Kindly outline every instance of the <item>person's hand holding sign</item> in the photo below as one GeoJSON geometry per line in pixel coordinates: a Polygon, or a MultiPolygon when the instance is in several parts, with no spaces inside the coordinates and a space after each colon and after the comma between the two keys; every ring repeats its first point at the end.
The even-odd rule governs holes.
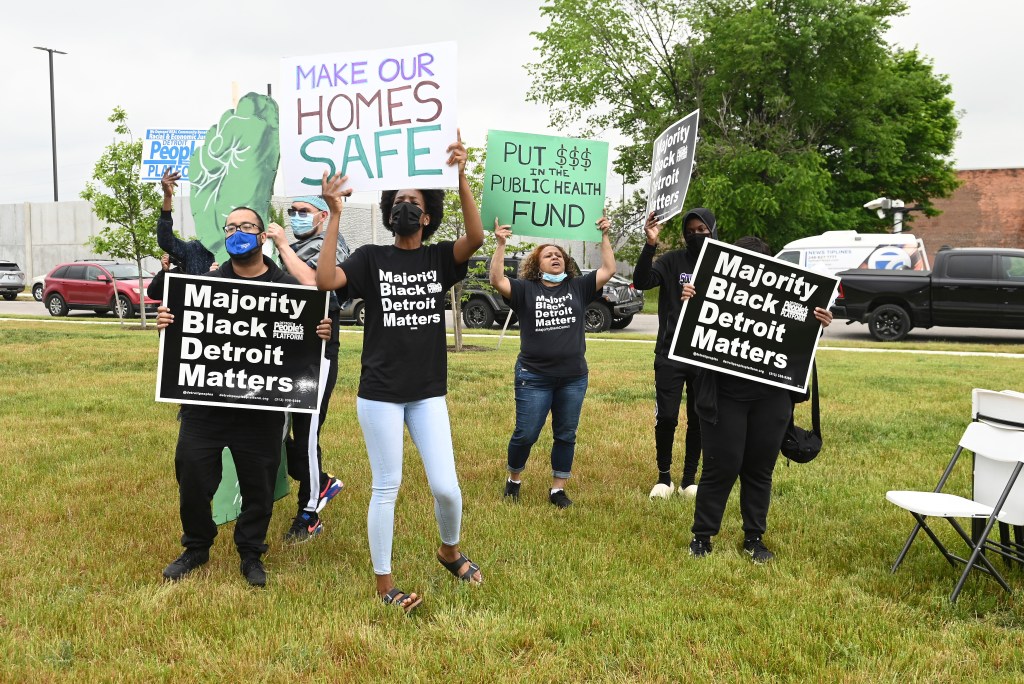
{"type": "Polygon", "coordinates": [[[317,336],[326,341],[330,341],[331,335],[332,321],[328,318],[324,318],[319,323],[316,329],[317,336]]]}
{"type": "Polygon", "coordinates": [[[446,151],[450,153],[447,163],[449,166],[457,164],[460,176],[465,174],[465,168],[468,155],[467,151],[461,139],[461,130],[457,128],[457,141],[449,145],[446,151]]]}
{"type": "Polygon", "coordinates": [[[343,210],[345,198],[349,197],[353,192],[352,188],[342,188],[348,181],[348,176],[339,174],[330,177],[325,170],[322,177],[322,189],[321,193],[330,210],[332,219],[335,215],[339,216],[343,210]]]}
{"type": "Polygon", "coordinates": [[[268,239],[273,240],[280,250],[282,244],[287,244],[287,237],[284,228],[278,224],[271,222],[266,229],[266,235],[268,239]]]}
{"type": "Polygon", "coordinates": [[[814,315],[820,322],[823,328],[829,326],[833,318],[832,312],[817,306],[814,310],[814,315]]]}
{"type": "Polygon", "coordinates": [[[174,322],[174,316],[166,306],[161,306],[157,308],[156,326],[158,331],[161,331],[174,322]]]}
{"type": "Polygon", "coordinates": [[[661,224],[655,219],[655,212],[651,212],[647,218],[644,229],[647,244],[653,246],[657,246],[661,228],[661,224]]]}
{"type": "Polygon", "coordinates": [[[691,298],[695,295],[696,291],[693,285],[689,283],[685,283],[682,287],[681,301],[686,301],[691,298]]]}

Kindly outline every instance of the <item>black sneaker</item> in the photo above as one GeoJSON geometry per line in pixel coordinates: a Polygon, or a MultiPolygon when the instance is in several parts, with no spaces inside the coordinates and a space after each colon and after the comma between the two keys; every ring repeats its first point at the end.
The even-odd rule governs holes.
{"type": "Polygon", "coordinates": [[[196,549],[186,549],[179,557],[166,566],[162,573],[164,578],[169,581],[178,581],[199,567],[208,562],[209,558],[208,550],[196,549]]]}
{"type": "Polygon", "coordinates": [[[510,480],[506,480],[504,492],[504,498],[510,498],[514,503],[519,501],[521,482],[514,482],[510,480]]]}
{"type": "Polygon", "coordinates": [[[294,519],[290,528],[283,537],[284,542],[295,544],[307,541],[318,535],[322,532],[323,526],[317,514],[306,511],[301,511],[294,519]]]}
{"type": "Polygon", "coordinates": [[[766,563],[774,558],[774,554],[767,548],[763,542],[761,536],[746,539],[743,544],[743,549],[751,556],[752,560],[755,564],[762,564],[766,563]]]}
{"type": "Polygon", "coordinates": [[[699,537],[694,537],[689,546],[689,552],[692,557],[697,558],[702,558],[711,554],[713,549],[709,538],[699,537]]]}
{"type": "Polygon", "coordinates": [[[567,508],[573,503],[566,494],[564,490],[559,490],[549,495],[549,500],[552,504],[561,509],[567,508]]]}
{"type": "Polygon", "coordinates": [[[267,579],[266,573],[264,567],[259,557],[247,558],[241,561],[240,569],[241,573],[245,578],[249,585],[256,587],[265,587],[267,579]]]}

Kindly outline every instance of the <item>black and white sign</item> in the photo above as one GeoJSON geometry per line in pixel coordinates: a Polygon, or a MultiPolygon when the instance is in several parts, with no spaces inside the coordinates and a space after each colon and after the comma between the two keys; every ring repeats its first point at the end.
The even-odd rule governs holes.
{"type": "Polygon", "coordinates": [[[699,110],[695,110],[682,119],[673,124],[658,136],[654,142],[650,189],[648,195],[647,215],[654,212],[659,223],[664,223],[682,212],[692,172],[699,120],[699,110]]]}
{"type": "Polygon", "coordinates": [[[156,397],[157,401],[307,413],[316,413],[325,342],[316,335],[317,324],[326,317],[328,294],[306,286],[171,274],[167,274],[164,303],[176,319],[161,334],[156,397]]]}
{"type": "Polygon", "coordinates": [[[805,391],[821,330],[820,322],[813,315],[815,307],[828,308],[840,280],[776,259],[707,238],[697,264],[692,282],[697,294],[684,304],[669,351],[672,359],[787,389],[805,391]]]}

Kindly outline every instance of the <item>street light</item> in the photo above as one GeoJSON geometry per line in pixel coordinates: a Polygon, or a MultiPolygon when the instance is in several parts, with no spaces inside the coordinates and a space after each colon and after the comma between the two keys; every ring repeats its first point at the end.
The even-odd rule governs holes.
{"type": "Polygon", "coordinates": [[[53,57],[54,53],[63,55],[68,53],[54,49],[36,46],[34,49],[42,50],[49,53],[49,75],[50,89],[51,111],[51,138],[52,152],[53,174],[53,184],[54,202],[58,201],[57,157],[56,152],[55,111],[54,85],[53,66],[53,57]]]}

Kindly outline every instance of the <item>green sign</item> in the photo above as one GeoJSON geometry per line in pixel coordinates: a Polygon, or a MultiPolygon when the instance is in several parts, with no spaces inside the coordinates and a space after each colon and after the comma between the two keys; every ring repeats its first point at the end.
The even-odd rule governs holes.
{"type": "Polygon", "coordinates": [[[482,203],[482,218],[485,229],[493,230],[495,218],[503,225],[512,225],[512,234],[600,242],[602,235],[595,225],[604,212],[608,157],[608,142],[491,130],[488,134],[486,165],[482,203]]]}
{"type": "MultiPolygon", "coordinates": [[[[236,520],[241,511],[242,500],[237,476],[232,455],[229,449],[225,448],[222,453],[222,479],[212,501],[212,514],[215,524],[220,525],[236,520]]],[[[278,500],[287,495],[289,491],[290,485],[287,473],[287,455],[282,443],[282,454],[275,487],[274,499],[278,500]]]]}

